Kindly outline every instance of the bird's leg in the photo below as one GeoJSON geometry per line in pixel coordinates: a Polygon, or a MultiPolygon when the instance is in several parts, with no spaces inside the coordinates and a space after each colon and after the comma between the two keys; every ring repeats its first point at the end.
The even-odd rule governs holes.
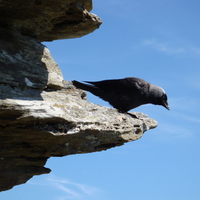
{"type": "Polygon", "coordinates": [[[124,111],[120,109],[121,110],[117,109],[118,112],[121,113],[126,114],[132,117],[133,118],[137,118],[138,120],[138,117],[134,114],[130,113],[126,111],[124,111]]]}
{"type": "Polygon", "coordinates": [[[132,117],[133,118],[137,118],[138,120],[138,117],[134,114],[126,112],[126,114],[132,117]]]}

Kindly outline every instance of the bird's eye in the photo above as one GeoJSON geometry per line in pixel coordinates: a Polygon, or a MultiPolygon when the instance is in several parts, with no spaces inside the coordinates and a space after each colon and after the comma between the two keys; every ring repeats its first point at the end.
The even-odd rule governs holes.
{"type": "Polygon", "coordinates": [[[166,101],[167,101],[167,97],[165,93],[162,97],[163,100],[166,101]]]}

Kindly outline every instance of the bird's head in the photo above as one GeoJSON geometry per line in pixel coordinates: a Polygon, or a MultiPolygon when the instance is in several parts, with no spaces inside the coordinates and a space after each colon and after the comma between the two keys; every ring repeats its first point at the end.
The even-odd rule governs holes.
{"type": "Polygon", "coordinates": [[[152,103],[156,105],[161,105],[165,107],[166,109],[170,110],[167,97],[166,92],[161,87],[152,85],[150,89],[151,96],[153,101],[152,103]]]}

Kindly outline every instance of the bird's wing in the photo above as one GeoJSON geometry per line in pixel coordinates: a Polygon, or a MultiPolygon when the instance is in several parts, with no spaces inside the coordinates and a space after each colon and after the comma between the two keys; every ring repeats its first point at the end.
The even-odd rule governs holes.
{"type": "Polygon", "coordinates": [[[103,90],[102,90],[97,87],[93,85],[86,84],[73,80],[72,82],[74,86],[75,86],[80,89],[88,91],[95,95],[100,97],[104,94],[103,90]]]}
{"type": "Polygon", "coordinates": [[[127,77],[129,78],[119,79],[105,80],[96,82],[86,81],[84,82],[86,82],[104,90],[117,90],[115,89],[122,90],[128,90],[130,91],[139,90],[144,87],[148,84],[147,82],[141,79],[133,77],[127,77]]]}

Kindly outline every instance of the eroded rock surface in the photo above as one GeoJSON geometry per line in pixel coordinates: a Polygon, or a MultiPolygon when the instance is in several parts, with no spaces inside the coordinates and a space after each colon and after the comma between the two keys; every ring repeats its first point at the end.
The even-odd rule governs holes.
{"type": "Polygon", "coordinates": [[[50,172],[50,170],[44,166],[48,158],[52,156],[66,156],[66,155],[87,153],[105,150],[141,138],[144,132],[157,126],[157,122],[140,113],[135,113],[136,118],[130,116],[126,114],[119,113],[114,109],[93,104],[87,101],[85,92],[77,89],[72,85],[70,81],[64,81],[62,74],[57,64],[53,59],[48,49],[37,40],[50,40],[75,37],[79,37],[91,32],[100,25],[99,18],[88,12],[92,7],[91,1],[59,0],[32,0],[28,1],[22,0],[1,0],[0,5],[0,117],[0,191],[7,190],[16,185],[24,183],[33,176],[50,172]]]}
{"type": "Polygon", "coordinates": [[[5,180],[3,185],[0,184],[0,190],[8,189],[17,184],[25,183],[30,178],[34,175],[48,173],[51,171],[44,167],[46,160],[52,156],[62,156],[74,154],[88,153],[105,150],[113,147],[122,145],[127,142],[133,141],[141,138],[144,132],[157,126],[157,122],[140,113],[133,113],[139,118],[134,118],[128,115],[119,113],[114,109],[93,104],[84,99],[85,93],[75,89],[72,85],[66,89],[51,91],[40,91],[28,88],[22,91],[13,87],[11,91],[9,87],[5,85],[0,88],[8,89],[12,93],[14,98],[5,98],[0,101],[0,159],[0,179],[5,180]],[[30,100],[30,92],[33,98],[30,100]]]}
{"type": "Polygon", "coordinates": [[[41,41],[50,41],[60,39],[74,38],[83,36],[92,32],[100,26],[102,22],[100,18],[96,15],[89,12],[92,8],[92,0],[27,0],[0,0],[0,27],[7,28],[14,28],[18,30],[21,34],[30,36],[36,38],[41,41]]]}

